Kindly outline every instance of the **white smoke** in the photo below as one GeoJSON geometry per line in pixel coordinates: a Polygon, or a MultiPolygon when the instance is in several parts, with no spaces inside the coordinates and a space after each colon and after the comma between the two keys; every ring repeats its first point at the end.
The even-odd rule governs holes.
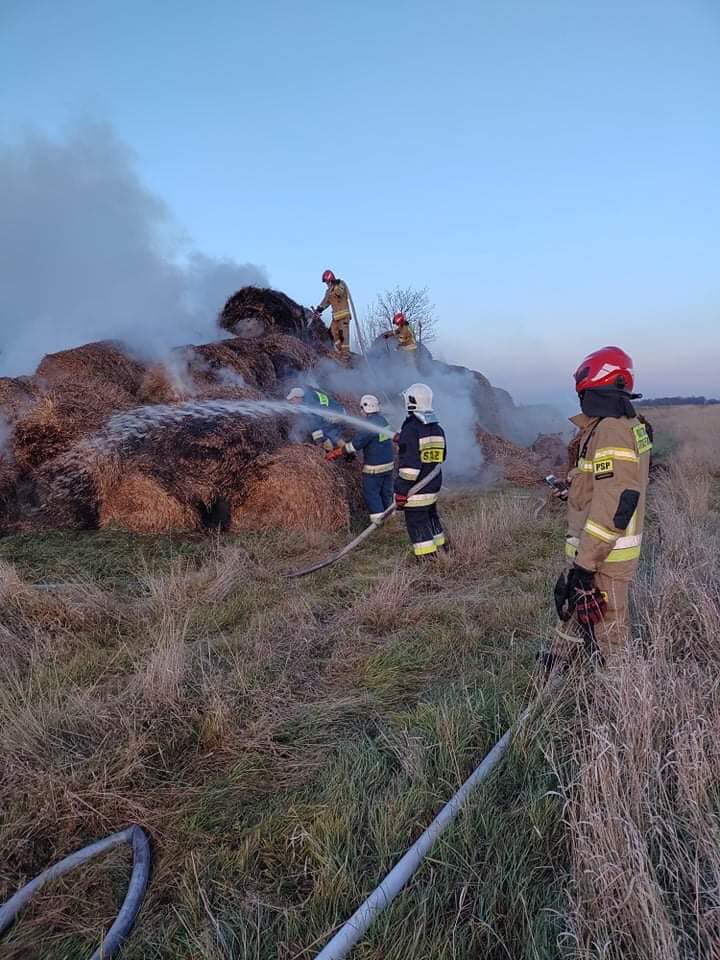
{"type": "Polygon", "coordinates": [[[118,339],[143,356],[159,356],[175,345],[219,339],[214,319],[227,296],[246,284],[268,285],[264,270],[257,266],[210,258],[191,248],[164,202],[142,185],[134,166],[133,154],[105,123],[85,123],[60,141],[34,132],[11,144],[0,144],[0,361],[0,376],[32,372],[43,354],[101,339],[118,339]]]}

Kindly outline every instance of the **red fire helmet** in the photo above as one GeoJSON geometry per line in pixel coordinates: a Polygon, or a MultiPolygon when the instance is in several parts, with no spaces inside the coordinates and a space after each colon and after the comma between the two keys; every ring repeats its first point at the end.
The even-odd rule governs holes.
{"type": "Polygon", "coordinates": [[[399,326],[407,323],[406,318],[403,312],[397,312],[393,318],[393,323],[399,326]]]}
{"type": "Polygon", "coordinates": [[[633,364],[631,357],[619,347],[613,346],[607,346],[596,351],[587,356],[579,365],[574,375],[576,389],[578,393],[588,389],[615,385],[628,391],[632,391],[634,383],[633,364]]]}
{"type": "Polygon", "coordinates": [[[326,283],[331,282],[329,283],[334,283],[336,279],[334,274],[331,270],[327,269],[323,272],[322,278],[322,282],[326,283]]]}

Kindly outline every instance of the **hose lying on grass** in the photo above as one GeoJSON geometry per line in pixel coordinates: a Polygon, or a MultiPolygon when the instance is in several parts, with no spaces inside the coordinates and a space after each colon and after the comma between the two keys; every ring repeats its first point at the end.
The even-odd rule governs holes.
{"type": "Polygon", "coordinates": [[[386,877],[316,956],[316,960],[342,960],[360,940],[380,913],[387,908],[403,889],[419,868],[438,838],[454,820],[466,804],[476,787],[486,779],[505,754],[513,737],[527,722],[544,700],[562,685],[563,679],[562,675],[554,675],[542,690],[536,700],[525,709],[514,726],[507,730],[457,792],[445,805],[415,843],[411,846],[386,877]]]}
{"type": "Polygon", "coordinates": [[[139,826],[133,826],[83,848],[50,867],[15,893],[0,909],[0,936],[4,933],[40,889],[47,883],[70,872],[80,865],[125,843],[131,846],[133,854],[133,868],[126,896],[117,916],[98,949],[93,954],[90,960],[109,960],[117,954],[129,936],[143,901],[149,878],[151,862],[151,853],[148,837],[139,826]]]}
{"type": "MultiPolygon", "coordinates": [[[[384,512],[354,539],[349,543],[338,553],[324,560],[298,570],[285,572],[284,577],[289,578],[297,578],[317,571],[338,561],[346,556],[368,537],[392,515],[397,509],[396,504],[392,503],[384,512]]],[[[410,489],[408,498],[419,492],[433,479],[437,476],[441,469],[441,465],[437,464],[428,475],[410,489]]]]}

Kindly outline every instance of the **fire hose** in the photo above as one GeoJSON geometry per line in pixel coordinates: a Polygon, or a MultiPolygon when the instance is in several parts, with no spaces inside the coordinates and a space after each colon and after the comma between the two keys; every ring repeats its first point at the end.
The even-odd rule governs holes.
{"type": "Polygon", "coordinates": [[[314,960],[342,960],[362,938],[378,915],[388,907],[403,889],[420,867],[437,840],[465,806],[478,785],[485,781],[507,751],[512,739],[549,695],[561,686],[564,677],[556,674],[545,686],[536,700],[524,710],[514,727],[510,727],[487,754],[479,765],[450,800],[443,807],[431,823],[382,881],[318,954],[314,960]]]}
{"type": "Polygon", "coordinates": [[[40,874],[14,894],[0,909],[0,936],[12,925],[20,911],[24,909],[45,884],[70,872],[80,865],[125,843],[131,846],[133,857],[132,873],[125,898],[116,918],[96,951],[92,955],[91,960],[108,960],[117,955],[127,939],[133,927],[143,901],[150,875],[151,855],[149,840],[145,832],[138,826],[133,826],[83,848],[60,861],[40,874]]]}
{"type": "MultiPolygon", "coordinates": [[[[317,571],[335,563],[346,556],[366,539],[398,509],[394,502],[372,523],[338,553],[330,557],[298,570],[289,571],[284,574],[285,578],[297,578],[317,571]]],[[[442,466],[438,464],[431,470],[429,474],[416,484],[409,490],[408,497],[411,497],[426,487],[429,482],[437,476],[442,466]]]]}

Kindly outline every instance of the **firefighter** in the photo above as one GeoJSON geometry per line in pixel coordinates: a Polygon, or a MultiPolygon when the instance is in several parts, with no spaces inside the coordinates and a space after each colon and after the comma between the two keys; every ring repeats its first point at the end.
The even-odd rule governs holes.
{"type": "Polygon", "coordinates": [[[285,399],[290,403],[318,409],[318,414],[309,413],[303,418],[302,426],[310,435],[315,444],[322,445],[326,453],[326,459],[333,459],[333,451],[339,449],[342,454],[344,441],[340,424],[322,413],[332,413],[345,414],[345,408],[336,400],[321,390],[307,386],[292,388],[285,399]]]}
{"type": "Polygon", "coordinates": [[[319,315],[330,305],[332,309],[332,319],[330,329],[336,351],[343,360],[349,359],[350,329],[350,323],[351,315],[349,303],[349,292],[346,284],[343,280],[336,278],[333,272],[328,269],[322,274],[322,282],[327,285],[327,291],[321,303],[315,308],[319,315]]]}
{"type": "Polygon", "coordinates": [[[570,419],[579,431],[572,443],[573,465],[568,475],[568,528],[565,547],[567,567],[555,584],[554,599],[560,622],[550,656],[543,657],[546,669],[559,660],[564,665],[582,650],[605,661],[623,650],[629,639],[628,588],[638,566],[641,547],[652,435],[650,425],[638,418],[631,401],[639,395],[632,393],[634,380],[631,357],[618,347],[605,347],[583,359],[574,376],[582,413],[570,419]],[[568,630],[571,619],[577,627],[568,630]]]}
{"type": "Polygon", "coordinates": [[[381,519],[384,512],[393,503],[393,477],[394,465],[393,434],[386,419],[380,412],[379,400],[376,396],[367,394],[361,397],[360,406],[363,414],[370,422],[380,427],[387,428],[387,432],[379,433],[371,431],[361,433],[344,445],[344,453],[352,459],[358,451],[363,451],[363,471],[362,482],[364,498],[370,514],[370,521],[377,524],[381,519]]]}
{"type": "Polygon", "coordinates": [[[418,493],[409,496],[410,489],[429,474],[435,467],[446,460],[447,450],[445,434],[432,409],[433,395],[430,387],[422,383],[414,383],[403,392],[408,415],[403,424],[398,438],[399,450],[399,462],[398,473],[395,483],[395,502],[399,510],[404,510],[406,525],[415,556],[419,560],[435,559],[439,547],[447,548],[445,536],[437,509],[437,498],[442,485],[441,471],[418,493]]]}
{"type": "Polygon", "coordinates": [[[397,312],[392,319],[396,330],[388,331],[383,334],[384,339],[397,338],[397,350],[402,351],[402,354],[411,364],[416,365],[416,359],[417,343],[415,335],[403,312],[397,312]]]}

